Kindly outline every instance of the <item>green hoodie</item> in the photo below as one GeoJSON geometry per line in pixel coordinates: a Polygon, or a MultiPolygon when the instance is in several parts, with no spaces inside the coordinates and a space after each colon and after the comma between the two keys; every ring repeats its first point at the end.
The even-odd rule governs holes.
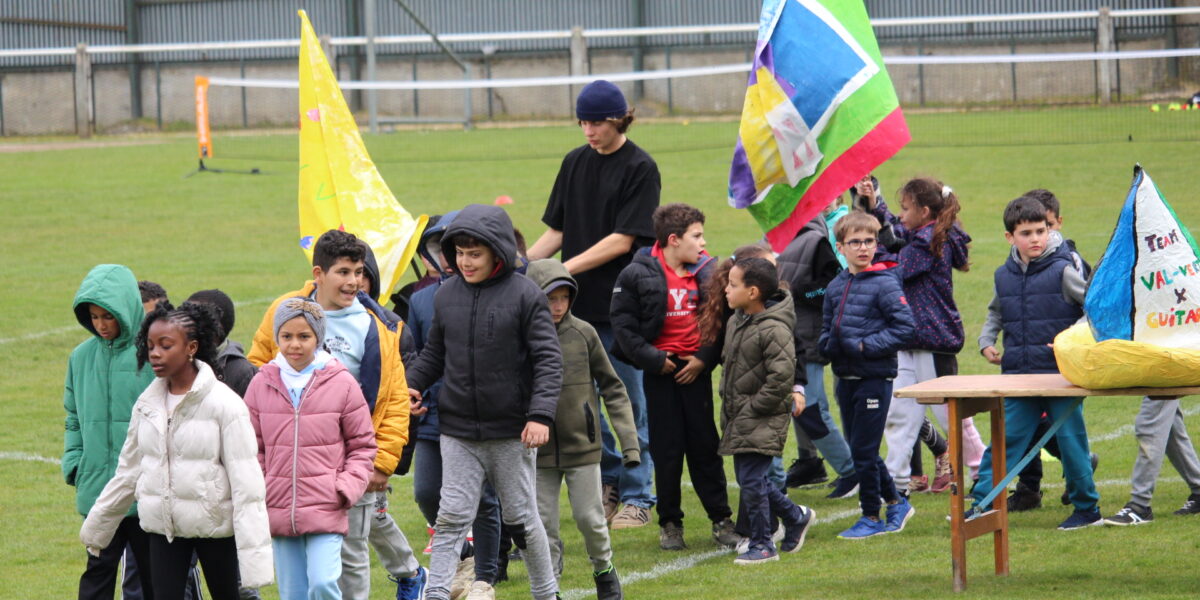
{"type": "MultiPolygon", "coordinates": [[[[74,349],[69,359],[65,383],[64,404],[66,410],[64,451],[62,467],[66,483],[76,487],[76,505],[79,513],[86,516],[99,494],[115,472],[119,455],[126,438],[132,408],[140,394],[155,378],[151,369],[137,370],[135,339],[144,315],[136,279],[129,268],[108,264],[95,266],[84,279],[75,297],[74,310],[77,320],[92,336],[74,349]],[[88,304],[98,305],[114,315],[121,328],[118,335],[112,342],[101,338],[91,324],[88,304]]],[[[129,516],[136,515],[136,506],[129,510],[129,516]]]]}
{"type": "MultiPolygon", "coordinates": [[[[613,369],[596,331],[590,324],[572,315],[569,310],[556,327],[563,356],[563,379],[554,422],[551,428],[549,442],[538,450],[537,468],[568,468],[599,463],[601,458],[600,409],[596,390],[597,384],[604,398],[606,410],[622,449],[623,463],[630,467],[640,463],[641,453],[630,402],[623,384],[613,369]]],[[[577,290],[576,283],[562,263],[553,259],[531,261],[525,274],[544,291],[560,285],[568,285],[570,302],[574,303],[577,290]]]]}

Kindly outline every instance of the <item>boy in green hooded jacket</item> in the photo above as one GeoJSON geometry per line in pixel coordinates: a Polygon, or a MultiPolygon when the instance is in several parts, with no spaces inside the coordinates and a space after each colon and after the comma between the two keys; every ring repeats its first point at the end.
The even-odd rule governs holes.
{"type": "MultiPolygon", "coordinates": [[[[130,269],[120,265],[105,264],[94,267],[85,278],[75,296],[73,308],[77,321],[92,335],[73,350],[68,361],[64,395],[66,415],[62,468],[66,483],[76,488],[76,507],[80,515],[87,516],[101,490],[114,475],[119,455],[125,440],[133,406],[140,394],[155,377],[150,369],[138,369],[134,340],[143,318],[143,307],[137,281],[130,269]]],[[[89,556],[86,569],[80,579],[78,598],[113,598],[118,566],[127,543],[132,548],[137,562],[145,600],[153,600],[149,566],[150,560],[147,539],[138,522],[135,504],[121,523],[111,543],[97,557],[89,556]]]]}

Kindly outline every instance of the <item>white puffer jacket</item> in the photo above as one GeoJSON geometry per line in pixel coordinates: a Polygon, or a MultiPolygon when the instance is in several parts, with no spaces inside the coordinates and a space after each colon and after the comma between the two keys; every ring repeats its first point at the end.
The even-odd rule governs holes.
{"type": "Polygon", "coordinates": [[[163,535],[168,539],[235,537],[242,586],[259,588],[273,582],[273,562],[263,474],[257,459],[256,437],[243,399],[217,379],[209,365],[195,361],[199,371],[191,389],[169,416],[166,410],[167,379],[157,377],[140,396],[135,405],[115,476],[108,482],[85,520],[79,536],[87,548],[106,548],[131,504],[136,500],[142,530],[163,535]]]}

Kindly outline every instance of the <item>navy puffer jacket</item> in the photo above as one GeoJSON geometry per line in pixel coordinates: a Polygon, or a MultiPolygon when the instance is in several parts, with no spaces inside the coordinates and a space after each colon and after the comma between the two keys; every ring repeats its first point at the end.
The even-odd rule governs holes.
{"type": "Polygon", "coordinates": [[[880,263],[854,275],[848,270],[841,272],[826,288],[822,332],[818,343],[822,353],[830,358],[834,374],[839,377],[870,378],[895,378],[897,371],[897,351],[909,346],[914,333],[913,318],[898,276],[898,269],[889,268],[890,263],[880,263]]]}

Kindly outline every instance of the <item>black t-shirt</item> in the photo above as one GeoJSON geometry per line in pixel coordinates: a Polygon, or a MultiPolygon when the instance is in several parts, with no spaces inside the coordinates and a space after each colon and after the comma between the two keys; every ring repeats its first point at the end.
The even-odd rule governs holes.
{"type": "Polygon", "coordinates": [[[632,251],[605,264],[574,276],[580,289],[572,308],[573,314],[593,324],[608,324],[611,293],[620,272],[631,260],[634,250],[654,243],[652,216],[659,203],[661,183],[657,165],[647,153],[628,140],[613,154],[602,155],[586,144],[573,150],[563,160],[542,219],[546,225],[563,233],[561,256],[566,261],[582,253],[610,234],[617,233],[636,236],[632,251]]]}

